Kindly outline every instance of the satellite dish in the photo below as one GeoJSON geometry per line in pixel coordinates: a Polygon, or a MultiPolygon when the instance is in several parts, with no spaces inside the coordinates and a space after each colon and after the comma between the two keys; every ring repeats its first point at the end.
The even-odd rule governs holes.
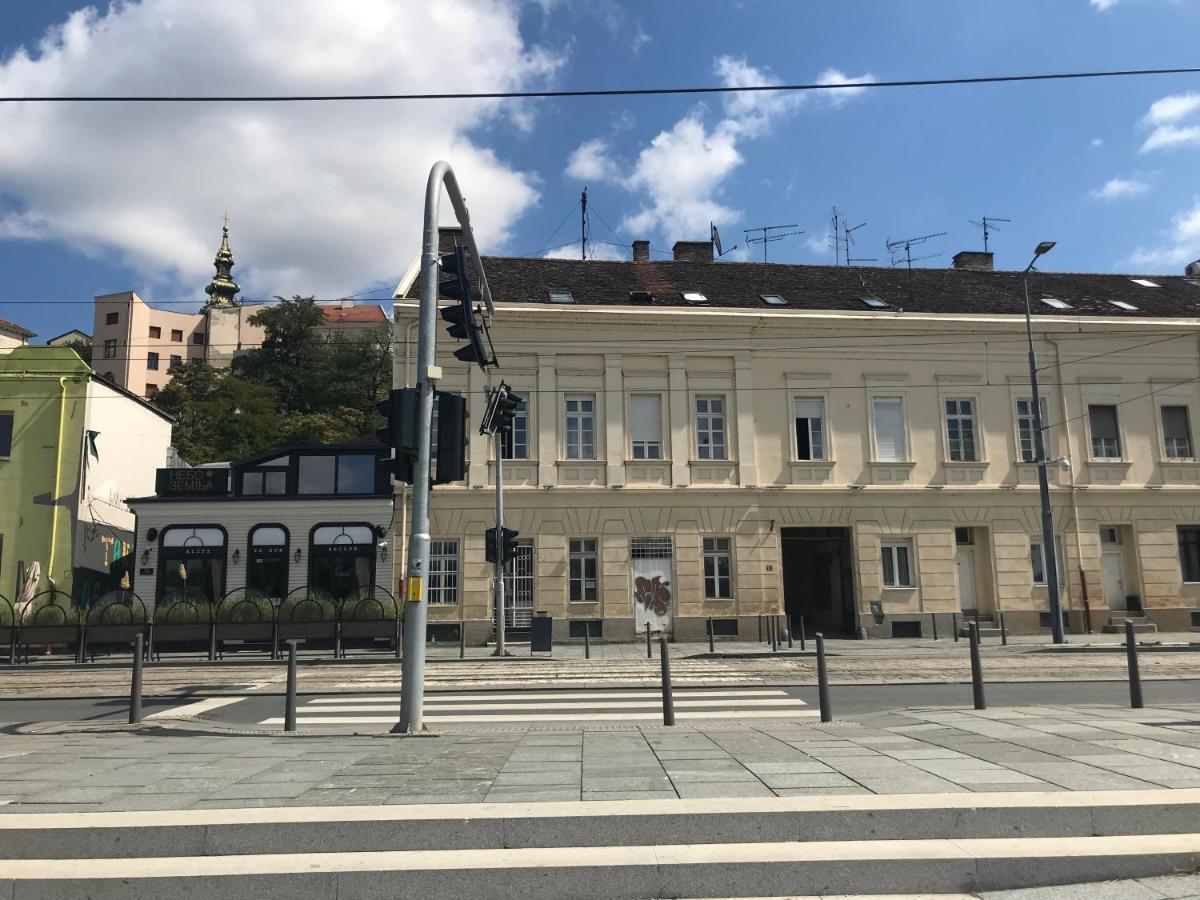
{"type": "Polygon", "coordinates": [[[723,252],[721,240],[717,226],[710,222],[710,232],[711,240],[715,247],[718,256],[722,256],[723,252]]]}

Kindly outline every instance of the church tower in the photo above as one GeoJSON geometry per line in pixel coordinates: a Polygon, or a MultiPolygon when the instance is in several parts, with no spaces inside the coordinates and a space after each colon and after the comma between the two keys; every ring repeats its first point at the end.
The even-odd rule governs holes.
{"type": "Polygon", "coordinates": [[[231,277],[234,259],[228,240],[229,231],[228,224],[229,218],[225,215],[220,247],[214,259],[216,274],[204,292],[210,296],[203,309],[222,308],[240,306],[240,301],[235,297],[241,288],[231,277]]]}

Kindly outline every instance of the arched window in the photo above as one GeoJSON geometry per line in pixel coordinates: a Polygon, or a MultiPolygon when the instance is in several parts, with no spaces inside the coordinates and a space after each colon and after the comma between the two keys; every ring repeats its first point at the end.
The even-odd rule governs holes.
{"type": "Polygon", "coordinates": [[[159,568],[160,599],[186,596],[211,602],[222,596],[225,590],[226,548],[226,532],[221,526],[200,525],[196,526],[174,526],[164,529],[160,537],[159,568]]]}
{"type": "Polygon", "coordinates": [[[289,564],[288,558],[289,532],[283,525],[259,525],[250,530],[246,579],[246,589],[272,599],[280,599],[287,595],[289,564]]]}
{"type": "Polygon", "coordinates": [[[376,550],[374,529],[369,524],[325,524],[314,527],[310,535],[309,582],[311,588],[322,590],[339,599],[373,592],[374,585],[376,550]]]}

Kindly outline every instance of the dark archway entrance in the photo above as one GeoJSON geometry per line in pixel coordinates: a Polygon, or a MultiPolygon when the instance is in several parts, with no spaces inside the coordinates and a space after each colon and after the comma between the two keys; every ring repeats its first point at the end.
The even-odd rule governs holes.
{"type": "Polygon", "coordinates": [[[850,528],[782,528],[781,533],[785,608],[795,627],[799,628],[799,617],[803,615],[807,633],[820,631],[826,634],[857,635],[856,627],[851,532],[850,528]]]}

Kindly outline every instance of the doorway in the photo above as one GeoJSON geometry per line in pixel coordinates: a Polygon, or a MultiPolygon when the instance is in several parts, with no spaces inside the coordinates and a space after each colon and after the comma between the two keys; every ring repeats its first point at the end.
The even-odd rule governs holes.
{"type": "Polygon", "coordinates": [[[956,584],[960,610],[963,615],[971,617],[990,616],[994,611],[988,530],[985,526],[959,526],[954,528],[956,571],[956,584]]]}
{"type": "MultiPolygon", "coordinates": [[[[515,547],[515,556],[504,566],[505,612],[505,639],[524,640],[530,637],[534,600],[534,547],[532,541],[518,541],[515,547]]],[[[497,625],[493,609],[493,631],[497,625]]]]}
{"type": "Polygon", "coordinates": [[[1127,525],[1104,526],[1099,529],[1101,548],[1101,577],[1104,599],[1110,610],[1120,612],[1140,610],[1140,597],[1136,596],[1139,582],[1138,563],[1135,551],[1135,541],[1132,528],[1127,525]]]}
{"type": "Polygon", "coordinates": [[[799,628],[799,617],[803,615],[807,631],[853,635],[857,632],[850,528],[783,528],[781,532],[782,558],[785,609],[795,626],[799,628]]]}

